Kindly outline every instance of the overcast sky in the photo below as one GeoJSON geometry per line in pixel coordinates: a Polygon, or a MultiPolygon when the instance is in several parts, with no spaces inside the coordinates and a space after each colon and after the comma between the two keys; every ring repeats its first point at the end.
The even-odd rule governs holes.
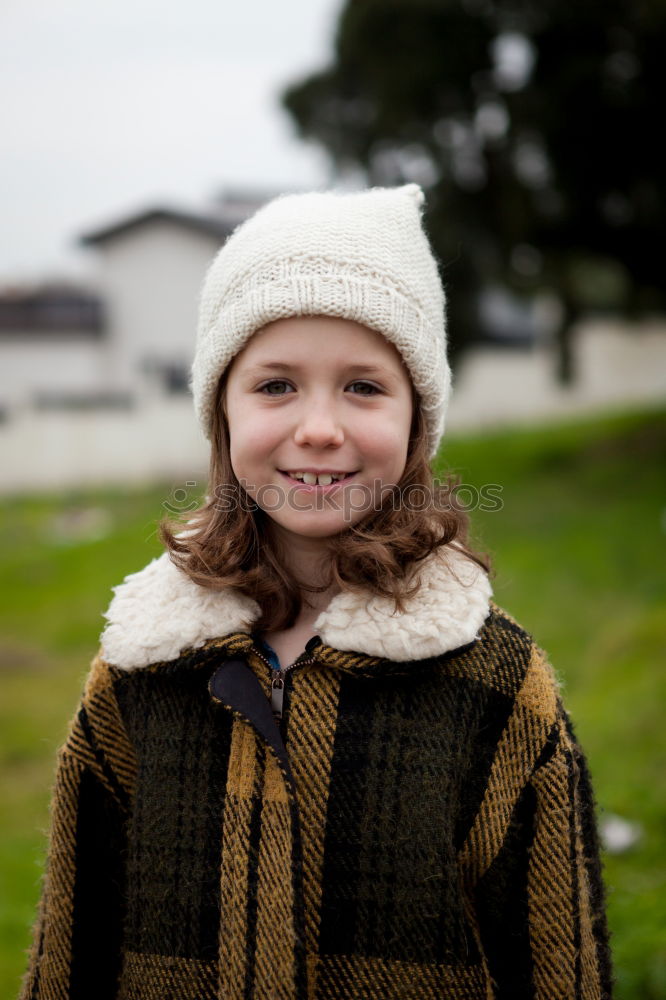
{"type": "Polygon", "coordinates": [[[343,0],[190,0],[178,4],[157,0],[117,0],[102,5],[85,0],[6,0],[0,6],[1,53],[0,64],[0,279],[3,283],[87,272],[87,256],[75,247],[77,235],[149,204],[165,203],[194,207],[228,186],[293,187],[322,185],[330,180],[325,155],[296,139],[289,119],[277,104],[280,86],[324,65],[330,59],[334,27],[343,0]]]}

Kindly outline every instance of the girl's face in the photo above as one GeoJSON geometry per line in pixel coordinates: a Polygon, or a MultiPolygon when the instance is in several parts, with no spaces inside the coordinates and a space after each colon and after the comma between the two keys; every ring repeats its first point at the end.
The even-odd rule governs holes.
{"type": "Polygon", "coordinates": [[[228,372],[224,406],[229,428],[231,465],[242,487],[287,535],[314,538],[333,536],[381,506],[381,491],[398,483],[405,467],[413,411],[411,381],[397,350],[383,336],[355,322],[332,317],[302,316],[274,321],[255,334],[233,362],[228,372]]]}

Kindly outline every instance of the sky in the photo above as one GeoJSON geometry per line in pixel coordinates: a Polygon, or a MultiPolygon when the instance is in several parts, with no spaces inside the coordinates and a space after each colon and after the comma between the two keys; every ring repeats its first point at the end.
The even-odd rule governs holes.
{"type": "Polygon", "coordinates": [[[188,0],[177,4],[163,0],[116,0],[102,5],[86,0],[4,0],[0,8],[0,94],[0,282],[3,286],[92,274],[91,255],[76,245],[79,235],[157,203],[195,209],[228,188],[288,189],[320,186],[332,182],[329,161],[320,149],[299,139],[288,115],[279,107],[279,89],[324,66],[331,60],[334,31],[342,0],[233,0],[188,0]]]}

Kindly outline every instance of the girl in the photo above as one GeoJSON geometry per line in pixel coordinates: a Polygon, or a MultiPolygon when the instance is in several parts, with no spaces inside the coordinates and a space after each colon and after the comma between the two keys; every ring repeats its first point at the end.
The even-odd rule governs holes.
{"type": "Polygon", "coordinates": [[[456,507],[453,486],[434,485],[429,467],[442,435],[449,388],[442,285],[421,221],[423,192],[414,185],[349,194],[314,193],[277,198],[234,232],[213,262],[204,282],[191,384],[197,416],[211,444],[210,493],[180,534],[161,524],[165,553],[116,587],[99,648],[58,766],[47,869],[23,998],[170,1000],[433,1000],[437,998],[608,998],[611,974],[594,806],[588,771],[545,655],[518,623],[492,601],[487,562],[468,548],[466,516],[456,507]]]}

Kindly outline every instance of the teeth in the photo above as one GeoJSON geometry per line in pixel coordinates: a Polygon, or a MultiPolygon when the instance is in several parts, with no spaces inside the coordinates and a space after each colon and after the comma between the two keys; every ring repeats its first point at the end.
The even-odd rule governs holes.
{"type": "Polygon", "coordinates": [[[308,485],[312,485],[329,486],[333,481],[338,481],[344,478],[346,474],[323,474],[317,475],[309,472],[295,471],[289,471],[290,477],[301,481],[308,485]]]}

